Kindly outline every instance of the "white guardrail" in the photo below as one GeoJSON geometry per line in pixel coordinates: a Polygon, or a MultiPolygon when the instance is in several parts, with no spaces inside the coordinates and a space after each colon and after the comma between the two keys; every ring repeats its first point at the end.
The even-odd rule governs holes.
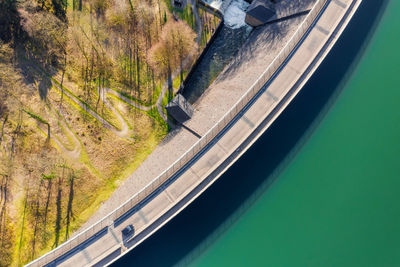
{"type": "Polygon", "coordinates": [[[145,187],[116,209],[102,219],[74,237],[66,241],[56,248],[26,265],[29,266],[43,266],[50,263],[92,237],[99,232],[110,225],[125,213],[137,205],[147,197],[154,193],[156,189],[164,183],[193,158],[198,153],[209,144],[211,140],[215,138],[217,134],[221,132],[232,120],[249,102],[256,94],[267,82],[291,53],[312,24],[326,3],[332,0],[317,0],[312,9],[287,44],[273,61],[258,79],[237,102],[211,129],[184,154],[167,169],[152,181],[145,187]]]}

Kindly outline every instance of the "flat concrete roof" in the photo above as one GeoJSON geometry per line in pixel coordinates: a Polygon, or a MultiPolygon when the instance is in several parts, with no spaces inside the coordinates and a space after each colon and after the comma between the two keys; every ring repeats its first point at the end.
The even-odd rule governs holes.
{"type": "Polygon", "coordinates": [[[273,5],[265,0],[254,0],[250,5],[246,13],[246,23],[247,23],[253,26],[258,26],[264,24],[269,21],[269,20],[275,16],[275,11],[273,5]]]}

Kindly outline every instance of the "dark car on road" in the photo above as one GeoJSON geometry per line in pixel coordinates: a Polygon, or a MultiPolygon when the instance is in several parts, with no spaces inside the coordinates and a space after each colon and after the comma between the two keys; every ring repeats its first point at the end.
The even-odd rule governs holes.
{"type": "Polygon", "coordinates": [[[126,237],[127,236],[133,235],[134,231],[134,228],[132,224],[129,224],[129,225],[125,227],[122,231],[122,235],[126,237]]]}

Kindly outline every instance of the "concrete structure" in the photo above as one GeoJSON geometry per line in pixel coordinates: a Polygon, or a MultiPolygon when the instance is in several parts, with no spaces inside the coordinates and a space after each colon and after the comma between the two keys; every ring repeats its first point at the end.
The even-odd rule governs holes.
{"type": "Polygon", "coordinates": [[[186,100],[181,94],[177,94],[174,99],[165,106],[166,109],[169,115],[179,122],[182,123],[188,120],[192,117],[194,111],[192,106],[186,100]]]}
{"type": "Polygon", "coordinates": [[[271,20],[275,19],[276,15],[274,9],[273,4],[270,3],[269,0],[254,0],[250,5],[247,10],[246,13],[245,22],[251,26],[256,27],[264,24],[271,20]]]}
{"type": "Polygon", "coordinates": [[[131,199],[96,225],[63,244],[56,249],[31,263],[31,266],[53,265],[66,266],[87,266],[104,265],[135,247],[170,220],[205,190],[251,146],[257,139],[274,121],[297,94],[328,53],[350,20],[362,0],[319,0],[298,30],[286,46],[261,76],[221,120],[211,129],[185,154],[164,173],[131,199]],[[120,232],[128,223],[135,225],[136,235],[124,241],[120,232]]]}

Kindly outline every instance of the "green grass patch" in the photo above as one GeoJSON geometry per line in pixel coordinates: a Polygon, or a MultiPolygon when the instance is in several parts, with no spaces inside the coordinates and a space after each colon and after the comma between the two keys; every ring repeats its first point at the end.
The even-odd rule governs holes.
{"type": "Polygon", "coordinates": [[[24,109],[21,110],[24,111],[26,113],[32,118],[40,122],[40,123],[47,124],[45,125],[49,126],[49,123],[44,119],[40,116],[29,111],[24,109]]]}

